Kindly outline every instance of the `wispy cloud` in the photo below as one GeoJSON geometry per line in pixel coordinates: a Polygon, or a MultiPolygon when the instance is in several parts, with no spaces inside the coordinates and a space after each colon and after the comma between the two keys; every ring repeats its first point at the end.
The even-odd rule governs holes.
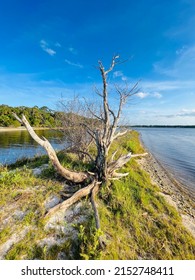
{"type": "Polygon", "coordinates": [[[113,76],[114,78],[123,76],[123,72],[121,71],[115,71],[113,74],[113,76]]]}
{"type": "Polygon", "coordinates": [[[57,43],[56,41],[55,46],[60,48],[61,46],[61,45],[58,41],[57,43]]]}
{"type": "Polygon", "coordinates": [[[182,110],[174,114],[162,115],[162,117],[171,118],[176,118],[180,117],[178,118],[189,117],[193,117],[194,119],[195,115],[195,109],[190,110],[186,109],[182,109],[182,110]]]}
{"type": "Polygon", "coordinates": [[[152,93],[140,91],[141,92],[139,92],[135,95],[141,99],[143,99],[147,97],[151,97],[159,99],[162,98],[162,94],[161,94],[158,92],[154,92],[152,93]]]}
{"type": "Polygon", "coordinates": [[[69,65],[80,68],[83,68],[83,65],[79,63],[75,63],[67,59],[65,59],[65,62],[69,65]]]}
{"type": "Polygon", "coordinates": [[[128,80],[127,79],[127,78],[123,73],[122,71],[115,71],[113,74],[113,78],[118,78],[119,77],[124,81],[128,80]]]}
{"type": "Polygon", "coordinates": [[[78,52],[75,48],[71,47],[68,48],[69,52],[70,52],[75,55],[79,54],[78,53],[78,52]]]}
{"type": "Polygon", "coordinates": [[[142,99],[146,98],[149,94],[145,92],[139,92],[135,95],[138,97],[142,99]]]}
{"type": "Polygon", "coordinates": [[[162,98],[162,94],[158,93],[160,92],[155,92],[151,95],[154,97],[159,99],[162,98]]]}
{"type": "Polygon", "coordinates": [[[165,60],[160,61],[153,64],[155,72],[166,75],[166,76],[183,80],[188,79],[188,80],[193,79],[194,81],[195,63],[195,43],[194,45],[186,47],[187,46],[182,46],[180,49],[176,50],[176,55],[175,60],[171,63],[165,60]]]}
{"type": "Polygon", "coordinates": [[[48,43],[44,40],[41,40],[40,42],[40,46],[42,49],[44,51],[50,55],[50,56],[54,56],[56,53],[56,51],[50,48],[49,47],[48,43]]]}
{"type": "Polygon", "coordinates": [[[151,92],[166,93],[178,93],[179,91],[188,92],[193,90],[194,92],[195,84],[195,80],[190,80],[170,79],[170,78],[168,79],[152,81],[154,80],[146,80],[141,82],[141,88],[144,90],[142,91],[151,92]]]}

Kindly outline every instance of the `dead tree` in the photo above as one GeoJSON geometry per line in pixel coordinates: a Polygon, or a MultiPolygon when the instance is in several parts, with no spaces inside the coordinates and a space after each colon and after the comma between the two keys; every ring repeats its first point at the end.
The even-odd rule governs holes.
{"type": "MultiPolygon", "coordinates": [[[[36,134],[23,114],[21,118],[14,114],[15,118],[22,124],[25,126],[29,133],[36,142],[45,148],[52,163],[57,172],[61,174],[66,179],[75,183],[83,183],[84,186],[75,193],[69,198],[60,204],[49,210],[47,216],[51,215],[57,211],[64,211],[69,207],[84,197],[90,195],[92,207],[94,211],[96,223],[96,227],[100,229],[100,222],[95,200],[95,197],[101,187],[102,182],[107,182],[111,179],[120,179],[120,178],[128,175],[128,173],[122,173],[116,172],[129,161],[131,157],[141,156],[146,154],[138,155],[129,153],[126,155],[122,155],[115,160],[116,150],[113,154],[110,160],[108,160],[108,156],[111,145],[117,138],[125,134],[128,131],[117,131],[118,124],[120,119],[123,107],[129,98],[133,95],[137,93],[137,83],[132,87],[130,88],[126,85],[125,87],[115,86],[116,93],[118,94],[118,109],[114,110],[112,109],[108,99],[109,92],[108,89],[108,77],[110,72],[112,72],[116,65],[122,63],[119,59],[119,56],[113,56],[110,67],[106,70],[100,60],[98,63],[98,69],[100,72],[102,80],[102,91],[96,90],[96,92],[101,99],[102,103],[102,110],[98,113],[92,110],[91,106],[87,105],[88,110],[90,113],[93,120],[93,126],[84,118],[82,122],[83,115],[77,118],[79,125],[92,141],[96,147],[96,154],[94,159],[90,154],[89,158],[94,161],[94,173],[86,172],[74,172],[63,167],[60,163],[54,150],[48,140],[44,138],[42,139],[36,134]]],[[[71,133],[70,128],[67,133],[71,133]]]]}
{"type": "Polygon", "coordinates": [[[127,85],[123,88],[119,86],[115,86],[116,91],[119,96],[119,100],[118,109],[116,112],[111,108],[108,99],[108,75],[114,68],[117,64],[122,63],[119,59],[119,56],[114,56],[111,63],[110,67],[106,70],[100,60],[98,68],[101,74],[103,87],[102,92],[98,92],[98,94],[102,100],[103,114],[98,117],[102,124],[102,129],[94,131],[94,137],[96,144],[97,148],[96,165],[97,172],[99,180],[106,181],[111,178],[119,178],[125,175],[115,172],[120,168],[127,162],[128,162],[131,156],[131,153],[125,156],[120,157],[115,161],[108,162],[108,154],[112,143],[120,136],[124,135],[127,131],[120,132],[116,132],[121,115],[123,107],[127,101],[129,97],[137,93],[137,82],[133,87],[129,88],[127,85]]]}

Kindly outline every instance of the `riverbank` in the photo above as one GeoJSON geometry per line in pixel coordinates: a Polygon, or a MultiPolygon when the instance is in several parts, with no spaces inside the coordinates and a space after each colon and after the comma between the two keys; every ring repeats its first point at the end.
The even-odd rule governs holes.
{"type": "Polygon", "coordinates": [[[180,215],[181,215],[184,226],[189,230],[195,238],[195,201],[194,194],[190,193],[188,188],[184,186],[174,178],[172,176],[161,164],[148,150],[148,156],[140,159],[139,158],[138,162],[142,169],[146,171],[150,176],[152,183],[157,185],[161,190],[160,194],[164,197],[169,204],[176,208],[180,215]]]}

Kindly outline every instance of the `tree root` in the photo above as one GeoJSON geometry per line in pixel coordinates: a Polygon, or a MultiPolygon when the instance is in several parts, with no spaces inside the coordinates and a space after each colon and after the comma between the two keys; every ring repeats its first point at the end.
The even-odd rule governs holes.
{"type": "MultiPolygon", "coordinates": [[[[95,200],[96,195],[99,189],[99,185],[94,185],[96,186],[92,189],[90,199],[93,211],[94,211],[94,215],[95,219],[96,229],[99,230],[100,228],[100,220],[98,211],[97,206],[95,200]]],[[[105,244],[102,239],[100,235],[99,240],[99,244],[102,250],[103,249],[105,248],[105,244]]]]}
{"type": "Polygon", "coordinates": [[[48,217],[54,214],[55,212],[60,211],[65,211],[71,206],[84,197],[90,194],[93,188],[97,185],[101,184],[102,183],[98,182],[94,179],[90,184],[83,188],[79,190],[75,193],[69,198],[63,202],[50,209],[46,214],[45,217],[48,217]]]}

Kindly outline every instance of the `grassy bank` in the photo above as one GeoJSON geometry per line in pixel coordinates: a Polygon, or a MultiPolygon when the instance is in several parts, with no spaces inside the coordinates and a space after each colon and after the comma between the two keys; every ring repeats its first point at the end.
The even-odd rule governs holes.
{"type": "MultiPolygon", "coordinates": [[[[89,202],[85,199],[82,203],[69,210],[61,217],[56,218],[51,221],[45,220],[44,215],[47,205],[53,199],[63,200],[64,182],[60,176],[56,175],[46,156],[29,161],[23,161],[9,167],[2,167],[0,178],[1,197],[0,202],[1,211],[0,222],[1,226],[0,241],[0,252],[4,259],[130,259],[195,259],[195,240],[183,226],[181,218],[175,208],[169,205],[159,193],[159,188],[151,183],[149,175],[141,169],[137,162],[133,159],[123,168],[122,172],[129,172],[128,176],[122,180],[110,182],[109,186],[103,186],[98,201],[98,207],[101,223],[101,231],[96,230],[93,216],[89,202]],[[104,250],[99,248],[98,241],[100,235],[107,245],[104,250]],[[35,169],[44,164],[48,164],[39,175],[35,175],[35,169]],[[5,250],[7,242],[13,241],[8,251],[5,250]]],[[[113,145],[112,150],[118,149],[118,154],[129,152],[142,153],[143,149],[139,142],[138,133],[132,132],[113,145]]],[[[64,166],[77,170],[86,170],[91,167],[87,164],[83,164],[74,157],[60,154],[60,159],[64,166]]]]}

